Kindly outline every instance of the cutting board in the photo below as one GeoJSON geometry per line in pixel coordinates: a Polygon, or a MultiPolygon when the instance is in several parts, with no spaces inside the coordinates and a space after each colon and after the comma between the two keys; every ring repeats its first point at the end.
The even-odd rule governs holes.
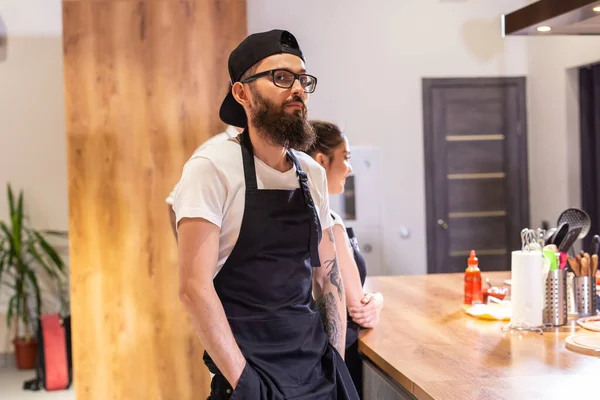
{"type": "Polygon", "coordinates": [[[589,330],[594,331],[600,332],[600,316],[593,316],[591,317],[581,318],[577,320],[577,323],[584,328],[589,330]]]}
{"type": "Polygon", "coordinates": [[[572,335],[566,338],[566,348],[572,351],[587,355],[600,357],[600,333],[584,333],[572,335]]]}

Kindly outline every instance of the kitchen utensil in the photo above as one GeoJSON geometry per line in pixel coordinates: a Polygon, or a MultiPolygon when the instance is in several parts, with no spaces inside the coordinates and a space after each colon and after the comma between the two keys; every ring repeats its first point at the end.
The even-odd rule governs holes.
{"type": "Polygon", "coordinates": [[[580,274],[580,266],[579,262],[576,258],[572,257],[568,257],[568,262],[571,269],[575,275],[575,276],[579,276],[580,274]]]}
{"type": "Polygon", "coordinates": [[[536,231],[526,228],[521,231],[522,251],[541,251],[542,249],[538,242],[537,235],[536,231]]]}
{"type": "Polygon", "coordinates": [[[569,224],[565,222],[565,223],[560,224],[553,236],[550,240],[550,243],[554,244],[558,247],[564,239],[564,238],[567,234],[569,230],[569,224]]]}
{"type": "Polygon", "coordinates": [[[540,247],[544,247],[545,243],[545,239],[544,241],[546,231],[544,229],[538,228],[536,234],[537,232],[537,241],[540,246],[540,247]]]}
{"type": "Polygon", "coordinates": [[[581,276],[589,276],[589,267],[587,258],[583,257],[581,261],[581,276]]]}
{"type": "Polygon", "coordinates": [[[593,255],[592,256],[592,268],[591,275],[592,277],[596,277],[598,265],[598,256],[599,255],[595,254],[593,255]]]}
{"type": "Polygon", "coordinates": [[[558,247],[556,245],[552,244],[546,244],[543,249],[544,251],[548,250],[554,252],[552,253],[557,253],[558,251],[558,247]]]}
{"type": "Polygon", "coordinates": [[[589,215],[583,210],[576,208],[569,208],[561,213],[558,219],[557,225],[560,226],[564,222],[568,223],[571,230],[572,229],[577,227],[581,227],[582,229],[579,234],[579,239],[582,239],[586,237],[590,229],[591,225],[591,220],[589,215]]]}
{"type": "Polygon", "coordinates": [[[546,231],[544,239],[544,244],[547,245],[552,243],[550,240],[557,230],[557,228],[552,228],[548,230],[546,230],[546,231]]]}
{"type": "Polygon", "coordinates": [[[554,270],[558,269],[559,266],[557,258],[555,253],[550,250],[545,250],[543,251],[544,259],[548,261],[547,262],[549,265],[549,270],[554,270]]]}
{"type": "Polygon", "coordinates": [[[545,304],[544,308],[543,321],[545,325],[558,326],[566,325],[568,315],[567,312],[567,284],[566,279],[567,275],[566,270],[562,269],[560,270],[552,270],[550,271],[546,280],[545,293],[545,304]]]}
{"type": "Polygon", "coordinates": [[[588,253],[584,253],[584,257],[582,257],[586,260],[587,270],[587,275],[591,275],[592,267],[592,263],[590,255],[588,253]]]}
{"type": "Polygon", "coordinates": [[[600,237],[599,235],[595,235],[592,240],[592,243],[591,254],[599,254],[600,248],[600,237]]]}
{"type": "Polygon", "coordinates": [[[559,255],[559,259],[558,266],[561,270],[566,268],[568,256],[566,253],[562,252],[560,252],[559,255]]]}
{"type": "Polygon", "coordinates": [[[559,251],[561,252],[568,253],[577,239],[578,239],[583,228],[581,227],[577,227],[573,228],[570,228],[566,236],[565,237],[558,246],[559,251]]]}
{"type": "Polygon", "coordinates": [[[566,348],[572,351],[587,355],[599,357],[600,355],[600,336],[596,333],[584,333],[580,334],[575,334],[567,337],[565,341],[566,341],[566,348]]]}

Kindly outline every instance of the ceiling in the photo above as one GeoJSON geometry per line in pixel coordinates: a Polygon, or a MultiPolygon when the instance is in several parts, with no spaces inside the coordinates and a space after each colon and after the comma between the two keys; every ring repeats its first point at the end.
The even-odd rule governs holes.
{"type": "Polygon", "coordinates": [[[503,15],[503,35],[507,36],[528,35],[535,36],[554,35],[600,35],[600,1],[582,0],[540,0],[518,10],[503,15]]]}

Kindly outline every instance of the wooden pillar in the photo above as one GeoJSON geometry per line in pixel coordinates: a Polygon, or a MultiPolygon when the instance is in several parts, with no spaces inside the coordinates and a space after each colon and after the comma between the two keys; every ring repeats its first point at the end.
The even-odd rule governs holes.
{"type": "Polygon", "coordinates": [[[165,198],[179,178],[184,163],[199,144],[225,127],[218,118],[218,109],[228,83],[227,60],[230,52],[246,35],[246,0],[63,0],[64,60],[68,157],[72,324],[73,336],[74,384],[78,400],[194,400],[207,398],[209,390],[209,375],[202,361],[202,349],[178,297],[178,272],[176,243],[170,228],[165,198]]]}

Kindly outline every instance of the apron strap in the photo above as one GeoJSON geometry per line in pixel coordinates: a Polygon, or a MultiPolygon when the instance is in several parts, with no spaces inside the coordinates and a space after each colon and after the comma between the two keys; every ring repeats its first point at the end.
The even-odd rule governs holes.
{"type": "Polygon", "coordinates": [[[244,171],[246,190],[258,190],[257,183],[255,165],[254,160],[254,156],[250,139],[247,127],[240,136],[241,136],[240,142],[242,150],[243,165],[244,171]]]}
{"type": "MultiPolygon", "coordinates": [[[[321,239],[322,234],[321,227],[317,212],[308,185],[308,176],[301,168],[298,160],[292,152],[288,149],[287,154],[288,158],[294,163],[296,170],[296,174],[302,191],[304,196],[305,202],[311,214],[310,223],[311,226],[309,248],[312,267],[319,267],[321,264],[318,252],[318,245],[321,239]]],[[[241,144],[246,190],[258,190],[253,150],[247,127],[242,133],[240,143],[241,144]]]]}
{"type": "Polygon", "coordinates": [[[298,160],[292,151],[288,150],[287,155],[294,164],[296,168],[296,173],[304,196],[305,202],[311,213],[312,218],[310,219],[311,223],[310,241],[309,246],[312,267],[319,267],[321,264],[318,252],[318,245],[322,236],[321,226],[315,204],[312,198],[308,184],[308,175],[302,170],[298,160]]]}

